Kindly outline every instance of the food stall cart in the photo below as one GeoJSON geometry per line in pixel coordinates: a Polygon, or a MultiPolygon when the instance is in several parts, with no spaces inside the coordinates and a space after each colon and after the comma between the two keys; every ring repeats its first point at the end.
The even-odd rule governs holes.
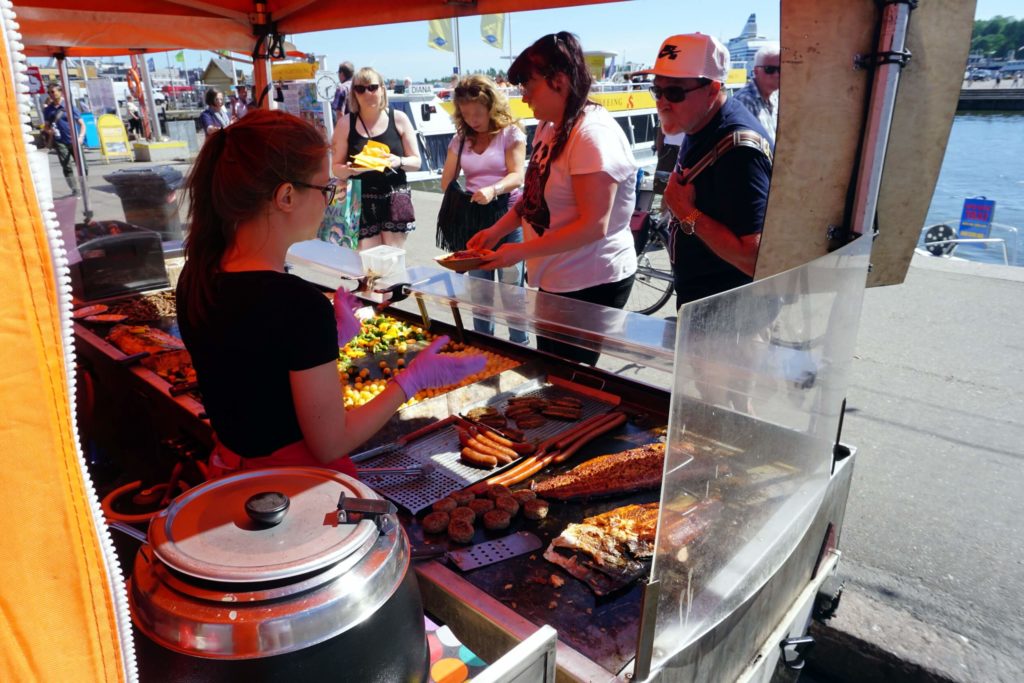
{"type": "MultiPolygon", "coordinates": [[[[569,609],[567,600],[589,600],[582,590],[562,602],[545,587],[524,607],[501,598],[503,563],[468,576],[432,560],[417,569],[427,609],[444,620],[480,655],[492,660],[545,622],[559,626],[558,675],[567,680],[683,680],[766,679],[783,643],[793,657],[818,585],[833,564],[852,467],[853,453],[836,443],[845,385],[870,258],[872,284],[901,280],[929,190],[933,186],[955,103],[958,45],[966,45],[972,3],[930,3],[916,10],[907,35],[910,4],[854,3],[835,9],[793,0],[783,5],[782,36],[790,77],[784,91],[773,189],[755,284],[682,309],[674,335],[622,314],[573,313],[537,296],[517,307],[463,279],[441,273],[410,273],[409,291],[423,301],[508,322],[663,368],[672,372],[671,394],[599,377],[639,414],[666,415],[667,445],[658,504],[658,530],[647,581],[607,600],[569,609]],[[739,324],[767,308],[779,308],[777,320],[789,329],[786,346],[733,344],[739,324]],[[722,512],[715,519],[731,531],[707,529],[708,547],[693,547],[674,536],[694,501],[717,501],[722,512]],[[709,403],[705,392],[744,385],[754,414],[709,403]],[[693,437],[711,448],[717,470],[692,481],[693,437]],[[802,350],[810,375],[787,376],[781,347],[802,350]],[[863,237],[829,253],[828,242],[868,233],[878,224],[880,250],[863,237]],[[918,56],[898,97],[895,88],[908,47],[918,56]],[[874,54],[860,64],[854,69],[854,54],[874,54]]],[[[5,435],[4,450],[38,454],[1,475],[38,512],[31,528],[14,533],[14,548],[33,548],[30,562],[5,569],[5,584],[24,586],[34,602],[17,611],[19,639],[4,642],[22,655],[4,659],[12,679],[49,674],[101,680],[133,680],[136,673],[121,578],[101,522],[90,507],[90,487],[75,445],[75,415],[70,409],[74,365],[60,241],[47,245],[31,167],[13,96],[5,99],[5,176],[17,187],[1,205],[14,228],[16,256],[2,259],[6,320],[21,323],[4,329],[4,376],[17,377],[5,399],[20,428],[5,435]]],[[[10,8],[2,8],[9,51],[0,51],[6,83],[13,83],[23,43],[46,51],[113,48],[126,33],[115,10],[101,18],[102,31],[78,32],[92,18],[80,3],[39,8],[26,1],[18,36],[12,33],[10,8]]],[[[369,16],[367,7],[342,3],[300,3],[294,12],[263,2],[251,18],[265,24],[270,10],[280,10],[279,30],[301,31],[365,23],[448,16],[465,10],[423,2],[369,16]]],[[[175,49],[213,35],[237,48],[247,39],[250,16],[207,2],[204,15],[185,38],[168,31],[166,16],[130,24],[139,44],[175,49]]],[[[480,0],[472,12],[531,8],[536,3],[480,0]]],[[[541,358],[546,373],[572,375],[571,369],[551,358],[541,358]]],[[[183,5],[174,5],[173,17],[188,14],[183,5]]],[[[591,514],[567,505],[566,515],[591,514]]]]}

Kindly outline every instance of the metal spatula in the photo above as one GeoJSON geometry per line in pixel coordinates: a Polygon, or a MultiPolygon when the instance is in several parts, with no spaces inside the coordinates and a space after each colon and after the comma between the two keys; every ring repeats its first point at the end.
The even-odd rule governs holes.
{"type": "Polygon", "coordinates": [[[537,550],[542,546],[542,541],[533,533],[521,531],[501,538],[476,544],[463,549],[447,551],[441,548],[415,549],[412,554],[414,560],[443,556],[462,571],[467,571],[502,561],[537,550]]]}

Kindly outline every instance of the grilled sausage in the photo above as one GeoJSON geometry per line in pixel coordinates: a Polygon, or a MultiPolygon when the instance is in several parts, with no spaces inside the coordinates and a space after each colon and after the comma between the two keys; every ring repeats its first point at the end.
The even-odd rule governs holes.
{"type": "Polygon", "coordinates": [[[461,460],[465,463],[469,465],[486,469],[494,468],[498,462],[496,458],[486,454],[480,453],[469,447],[464,447],[461,451],[461,460]]]}

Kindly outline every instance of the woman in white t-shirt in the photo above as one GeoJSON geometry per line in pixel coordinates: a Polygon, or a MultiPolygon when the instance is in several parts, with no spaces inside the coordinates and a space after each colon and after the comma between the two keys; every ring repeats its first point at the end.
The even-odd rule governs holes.
{"type": "MultiPolygon", "coordinates": [[[[446,189],[461,171],[466,177],[465,190],[473,195],[465,220],[457,225],[446,225],[439,220],[437,227],[437,246],[450,253],[466,249],[467,242],[474,234],[495,224],[520,197],[525,161],[526,137],[520,125],[512,116],[507,99],[490,77],[477,74],[462,78],[454,89],[455,110],[452,116],[457,132],[450,142],[441,180],[442,189],[446,189]]],[[[525,269],[520,261],[505,268],[469,271],[469,276],[494,281],[496,272],[500,283],[522,287],[525,269]]],[[[500,240],[498,244],[523,242],[522,229],[518,226],[500,240]]],[[[475,331],[493,334],[494,326],[492,321],[474,318],[475,331]]],[[[529,336],[522,330],[510,327],[510,341],[524,345],[529,336]]]]}
{"type": "MultiPolygon", "coordinates": [[[[566,31],[541,37],[515,60],[509,70],[509,80],[522,88],[524,101],[530,106],[539,122],[535,135],[522,198],[499,222],[470,239],[469,249],[494,249],[503,237],[523,225],[524,242],[500,245],[486,266],[498,269],[525,260],[529,284],[546,292],[621,309],[628,299],[637,266],[629,220],[635,205],[636,162],[621,127],[604,108],[587,100],[592,81],[577,37],[566,31]]],[[[538,337],[538,348],[579,362],[595,364],[599,353],[538,337]]]]}

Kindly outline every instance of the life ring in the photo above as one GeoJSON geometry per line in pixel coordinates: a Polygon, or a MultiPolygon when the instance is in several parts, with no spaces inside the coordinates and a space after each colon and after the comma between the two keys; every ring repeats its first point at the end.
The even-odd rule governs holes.
{"type": "Polygon", "coordinates": [[[126,74],[126,79],[129,89],[138,101],[143,101],[142,95],[143,91],[142,83],[140,75],[137,69],[131,67],[126,74]]]}

